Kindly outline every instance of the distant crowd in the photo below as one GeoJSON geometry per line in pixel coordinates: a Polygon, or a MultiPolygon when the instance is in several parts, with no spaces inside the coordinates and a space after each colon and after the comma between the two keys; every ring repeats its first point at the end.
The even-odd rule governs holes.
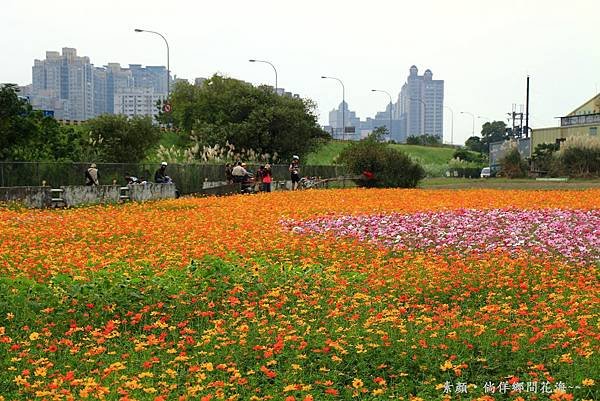
{"type": "MultiPolygon", "coordinates": [[[[225,167],[225,177],[228,184],[239,183],[243,193],[254,192],[271,192],[272,188],[273,176],[271,165],[267,163],[259,166],[256,172],[250,171],[245,162],[239,161],[234,165],[227,163],[225,167]]],[[[292,190],[297,190],[300,182],[300,172],[299,157],[294,155],[288,169],[290,174],[290,178],[292,183],[292,190]]],[[[85,173],[85,186],[95,186],[99,185],[100,174],[96,164],[92,163],[85,173]]],[[[163,184],[175,183],[166,173],[168,163],[163,161],[154,174],[154,183],[163,184]]],[[[147,180],[126,173],[124,177],[127,185],[147,184],[147,180]]]]}
{"type": "MultiPolygon", "coordinates": [[[[266,192],[271,192],[272,188],[273,176],[272,169],[270,164],[260,165],[255,173],[249,170],[245,162],[239,161],[234,165],[227,163],[225,167],[225,174],[227,183],[240,183],[243,192],[257,191],[266,192]]],[[[296,190],[300,181],[300,174],[299,157],[294,155],[288,169],[290,173],[290,177],[292,184],[292,190],[296,190]]]]}

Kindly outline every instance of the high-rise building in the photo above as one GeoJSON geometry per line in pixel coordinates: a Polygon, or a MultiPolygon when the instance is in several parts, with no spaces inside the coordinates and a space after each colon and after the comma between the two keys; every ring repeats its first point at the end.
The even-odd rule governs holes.
{"type": "Polygon", "coordinates": [[[107,72],[105,68],[94,67],[93,74],[94,108],[94,112],[95,116],[113,112],[108,110],[107,105],[107,72]]]}
{"type": "Polygon", "coordinates": [[[406,139],[403,129],[402,121],[396,119],[393,115],[392,109],[392,128],[390,136],[390,106],[389,103],[385,111],[379,112],[373,118],[367,117],[365,121],[356,116],[356,112],[349,110],[347,102],[342,102],[337,109],[335,109],[329,112],[329,125],[322,127],[325,131],[331,134],[334,139],[359,140],[366,137],[375,129],[381,127],[385,127],[389,134],[383,139],[388,140],[393,140],[397,142],[404,142],[406,139]],[[343,133],[342,128],[343,124],[341,119],[345,118],[346,133],[343,133]],[[341,113],[344,106],[345,112],[341,113]]]}
{"type": "Polygon", "coordinates": [[[431,70],[427,69],[422,76],[418,75],[418,71],[417,67],[413,65],[410,70],[406,83],[402,86],[395,112],[397,119],[405,121],[404,122],[406,136],[417,136],[427,134],[443,137],[443,114],[444,80],[433,80],[431,70]]]}
{"type": "Polygon", "coordinates": [[[349,110],[348,103],[344,101],[339,105],[337,109],[334,109],[329,112],[329,126],[324,128],[330,133],[334,139],[339,139],[356,140],[360,139],[360,120],[354,111],[349,110]],[[344,126],[346,127],[346,132],[342,131],[344,126]]]}
{"type": "Polygon", "coordinates": [[[62,52],[47,51],[45,60],[35,60],[32,72],[33,81],[30,99],[32,106],[37,109],[53,111],[56,118],[82,121],[99,115],[119,113],[130,115],[156,115],[155,100],[167,98],[167,69],[163,66],[153,66],[143,67],[138,64],[132,64],[127,68],[122,68],[119,63],[110,63],[104,67],[94,67],[88,57],[78,57],[75,49],[63,47],[62,52]],[[152,102],[152,106],[145,106],[152,102]]]}
{"type": "Polygon", "coordinates": [[[149,66],[143,67],[139,64],[129,64],[129,69],[132,74],[135,88],[152,88],[156,94],[167,94],[167,69],[163,66],[149,66]]]}
{"type": "Polygon", "coordinates": [[[118,114],[117,108],[115,106],[115,99],[118,92],[128,90],[126,89],[134,88],[134,80],[132,72],[130,70],[122,68],[119,63],[110,63],[106,66],[107,76],[106,105],[107,112],[113,114],[118,114]]]}
{"type": "Polygon", "coordinates": [[[75,120],[84,120],[94,116],[93,88],[93,67],[88,57],[79,57],[74,48],[63,48],[61,53],[48,51],[45,60],[35,60],[32,70],[33,85],[32,90],[32,106],[44,109],[50,107],[56,108],[56,115],[60,118],[75,120]]]}

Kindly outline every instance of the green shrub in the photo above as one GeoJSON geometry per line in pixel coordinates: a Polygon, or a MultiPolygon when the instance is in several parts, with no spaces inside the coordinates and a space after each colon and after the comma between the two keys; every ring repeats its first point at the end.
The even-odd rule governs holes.
{"type": "Polygon", "coordinates": [[[528,168],[527,163],[524,161],[516,147],[512,147],[500,160],[501,172],[502,175],[509,178],[522,178],[526,176],[528,168]]]}
{"type": "Polygon", "coordinates": [[[478,163],[478,165],[485,164],[486,158],[482,154],[473,152],[464,148],[460,148],[455,150],[452,157],[461,161],[467,162],[478,163]]]}
{"type": "Polygon", "coordinates": [[[537,145],[532,155],[533,169],[542,172],[548,172],[552,173],[555,169],[556,160],[555,156],[556,152],[559,148],[558,144],[549,144],[543,143],[537,145]]]}
{"type": "Polygon", "coordinates": [[[560,173],[575,177],[581,177],[600,176],[600,138],[594,137],[571,137],[561,144],[560,150],[558,153],[558,158],[560,173]]]}
{"type": "Polygon", "coordinates": [[[443,177],[445,176],[447,171],[448,171],[448,165],[446,164],[436,164],[430,163],[426,164],[420,163],[424,170],[425,171],[426,177],[432,178],[433,177],[443,177]]]}
{"type": "Polygon", "coordinates": [[[358,175],[362,175],[366,172],[374,174],[372,179],[363,179],[359,180],[358,185],[368,187],[400,187],[411,188],[416,186],[420,180],[425,177],[425,171],[419,164],[413,161],[404,153],[390,147],[386,144],[378,141],[376,136],[371,136],[363,140],[352,144],[343,150],[338,159],[340,163],[344,165],[351,174],[358,175]]]}
{"type": "Polygon", "coordinates": [[[424,134],[422,135],[412,135],[407,137],[406,142],[408,144],[416,145],[431,146],[438,146],[442,145],[442,141],[440,137],[435,135],[424,134]]]}

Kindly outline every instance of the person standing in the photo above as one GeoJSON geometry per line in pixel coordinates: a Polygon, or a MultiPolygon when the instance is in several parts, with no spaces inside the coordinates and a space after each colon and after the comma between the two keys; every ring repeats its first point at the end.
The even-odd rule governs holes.
{"type": "Polygon", "coordinates": [[[227,184],[229,184],[233,183],[233,177],[232,172],[233,168],[230,162],[225,165],[225,173],[227,184]]]}
{"type": "Polygon", "coordinates": [[[95,163],[92,163],[88,169],[86,171],[85,175],[86,181],[85,185],[88,186],[98,186],[99,184],[99,175],[97,167],[95,163]]]}
{"type": "Polygon", "coordinates": [[[260,165],[258,169],[255,176],[255,182],[256,192],[264,191],[263,190],[264,188],[263,184],[264,170],[264,166],[260,165]]]}
{"type": "Polygon", "coordinates": [[[265,192],[271,192],[272,174],[271,165],[267,163],[264,167],[262,181],[262,186],[263,186],[262,190],[265,192]]]}
{"type": "Polygon", "coordinates": [[[292,183],[292,190],[296,190],[300,181],[300,176],[299,157],[295,155],[294,155],[292,159],[292,161],[289,167],[289,170],[292,183]]]}

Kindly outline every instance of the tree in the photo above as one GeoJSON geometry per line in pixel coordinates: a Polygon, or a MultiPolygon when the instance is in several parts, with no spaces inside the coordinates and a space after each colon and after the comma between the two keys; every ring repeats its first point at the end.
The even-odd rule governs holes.
{"type": "Polygon", "coordinates": [[[473,152],[463,148],[460,148],[455,150],[452,157],[454,159],[470,163],[484,163],[484,156],[478,153],[473,152]]]}
{"type": "Polygon", "coordinates": [[[97,159],[88,161],[116,162],[123,163],[125,162],[135,163],[144,159],[148,151],[157,144],[160,137],[160,131],[157,126],[153,125],[150,117],[134,117],[130,119],[122,115],[104,115],[87,121],[85,127],[88,137],[86,152],[90,152],[90,147],[95,148],[95,155],[97,159]]]}
{"type": "Polygon", "coordinates": [[[374,129],[369,136],[373,140],[374,140],[378,142],[383,142],[385,138],[389,131],[388,131],[387,127],[383,126],[374,129]]]}
{"type": "Polygon", "coordinates": [[[506,128],[506,124],[502,121],[495,121],[491,122],[487,122],[483,124],[481,132],[482,136],[481,143],[483,147],[483,152],[489,153],[489,144],[495,142],[503,141],[507,139],[506,128]]]}
{"type": "Polygon", "coordinates": [[[19,148],[23,148],[33,136],[37,136],[35,123],[28,118],[31,112],[31,108],[26,101],[18,97],[18,88],[14,85],[8,84],[0,87],[0,159],[13,159],[18,158],[19,148]]]}
{"type": "Polygon", "coordinates": [[[412,145],[433,146],[437,146],[441,144],[441,139],[439,136],[427,134],[418,135],[417,136],[413,135],[407,137],[406,143],[412,145]]]}
{"type": "Polygon", "coordinates": [[[543,172],[549,172],[554,169],[555,165],[554,155],[559,149],[559,144],[555,143],[541,143],[536,146],[534,151],[532,154],[532,160],[535,170],[543,172]]]}
{"type": "Polygon", "coordinates": [[[81,135],[70,127],[63,127],[52,117],[44,116],[42,112],[33,110],[27,101],[18,96],[18,88],[14,85],[5,85],[0,88],[0,159],[7,160],[30,161],[51,161],[78,160],[81,148],[81,135]]]}
{"type": "Polygon", "coordinates": [[[338,159],[341,164],[345,165],[349,172],[353,174],[364,178],[358,181],[360,185],[368,187],[415,187],[418,183],[425,175],[423,168],[417,163],[413,161],[403,152],[397,150],[384,143],[380,142],[377,132],[360,141],[352,143],[343,150],[338,159]]]}
{"type": "Polygon", "coordinates": [[[468,149],[474,152],[483,153],[487,153],[487,149],[483,148],[485,147],[481,140],[481,138],[477,136],[471,136],[466,140],[465,145],[468,149]]]}
{"type": "Polygon", "coordinates": [[[161,121],[166,122],[169,117],[174,127],[190,134],[202,146],[233,144],[237,150],[253,150],[260,154],[278,155],[284,159],[296,155],[304,155],[311,151],[320,139],[330,137],[318,125],[315,111],[316,105],[310,100],[277,95],[268,87],[255,87],[250,84],[237,80],[214,75],[200,86],[195,86],[185,83],[178,84],[170,96],[173,109],[169,116],[161,115],[161,121]]]}
{"type": "Polygon", "coordinates": [[[511,178],[519,178],[527,176],[527,163],[523,159],[520,154],[516,146],[512,146],[508,151],[500,160],[500,170],[502,175],[511,178]]]}

